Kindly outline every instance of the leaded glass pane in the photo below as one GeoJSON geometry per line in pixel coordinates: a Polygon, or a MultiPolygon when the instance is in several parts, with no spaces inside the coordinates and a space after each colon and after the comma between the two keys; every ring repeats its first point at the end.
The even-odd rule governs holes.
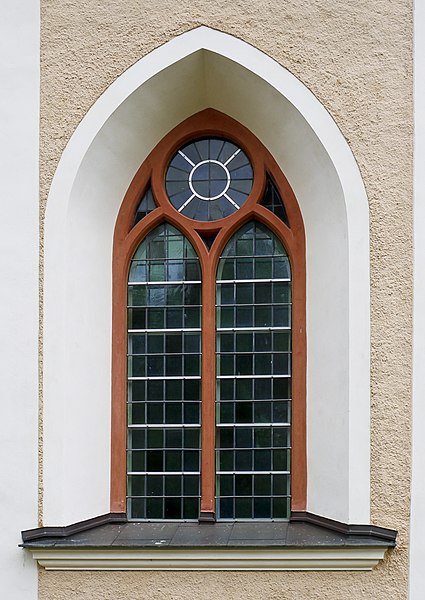
{"type": "Polygon", "coordinates": [[[262,202],[263,206],[264,206],[272,212],[289,227],[289,222],[287,214],[283,202],[279,193],[276,187],[270,178],[268,178],[266,188],[262,202]]]}
{"type": "Polygon", "coordinates": [[[217,271],[217,405],[216,409],[217,487],[217,514],[219,519],[288,519],[290,512],[290,464],[291,442],[290,424],[291,404],[291,278],[289,259],[280,241],[262,224],[251,222],[240,229],[229,242],[223,252],[217,271]]]}
{"type": "Polygon", "coordinates": [[[148,214],[156,208],[156,204],[150,186],[144,195],[141,200],[136,211],[134,218],[133,226],[135,225],[148,214]]]}
{"type": "Polygon", "coordinates": [[[174,227],[165,223],[150,233],[137,248],[130,266],[128,292],[128,431],[127,457],[128,477],[127,493],[129,519],[194,519],[198,518],[200,489],[200,454],[201,284],[199,261],[193,248],[186,238],[174,227]]]}

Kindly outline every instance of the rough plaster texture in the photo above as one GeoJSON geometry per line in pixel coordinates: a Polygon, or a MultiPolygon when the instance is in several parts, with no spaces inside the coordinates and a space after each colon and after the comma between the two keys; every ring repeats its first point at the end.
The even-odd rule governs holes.
{"type": "MultiPolygon", "coordinates": [[[[412,0],[286,0],[189,1],[182,3],[175,0],[86,0],[42,1],[41,174],[41,229],[48,190],[60,155],[78,123],[99,95],[127,68],[151,50],[179,34],[202,24],[218,29],[249,42],[278,61],[308,86],[334,117],[352,149],[361,170],[370,203],[371,242],[372,410],[371,468],[372,522],[399,530],[398,546],[373,573],[142,573],[64,573],[40,571],[40,598],[47,600],[115,598],[127,599],[230,598],[298,599],[333,598],[407,599],[407,559],[410,474],[412,249],[412,0]]],[[[40,461],[40,487],[42,491],[42,465],[40,461]]],[[[40,519],[42,515],[42,497],[40,493],[40,519]]]]}
{"type": "Polygon", "coordinates": [[[40,598],[48,600],[80,599],[101,600],[178,600],[269,600],[341,600],[350,598],[354,600],[367,599],[372,600],[383,598],[406,598],[403,584],[397,585],[397,580],[403,579],[401,573],[392,572],[390,577],[386,577],[385,573],[393,562],[392,560],[383,567],[375,569],[372,573],[328,572],[317,573],[309,572],[253,572],[249,573],[211,572],[165,572],[161,573],[145,572],[84,572],[80,573],[39,571],[40,598]]]}

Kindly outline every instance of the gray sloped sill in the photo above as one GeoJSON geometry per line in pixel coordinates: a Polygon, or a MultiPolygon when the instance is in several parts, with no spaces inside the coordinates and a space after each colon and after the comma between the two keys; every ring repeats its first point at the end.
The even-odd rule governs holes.
{"type": "Polygon", "coordinates": [[[127,522],[123,514],[106,515],[64,527],[46,527],[22,532],[23,547],[30,552],[39,565],[48,570],[371,570],[384,556],[387,549],[395,545],[396,531],[368,525],[348,525],[306,513],[295,513],[290,522],[179,523],[163,522],[150,523],[142,522],[127,522]]]}

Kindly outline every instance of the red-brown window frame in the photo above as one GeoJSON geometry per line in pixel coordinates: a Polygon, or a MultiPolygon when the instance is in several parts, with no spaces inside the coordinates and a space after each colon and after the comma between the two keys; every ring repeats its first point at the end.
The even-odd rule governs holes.
{"type": "Polygon", "coordinates": [[[162,139],[139,168],[125,195],[116,222],[113,245],[112,280],[112,392],[111,457],[111,512],[126,512],[127,366],[127,289],[130,260],[142,239],[153,229],[164,222],[174,225],[189,239],[199,256],[202,272],[202,390],[201,513],[205,516],[215,513],[215,326],[215,291],[218,260],[228,240],[247,221],[256,220],[266,225],[283,243],[290,259],[292,274],[292,351],[293,355],[291,444],[292,448],[291,488],[292,494],[291,511],[306,511],[307,486],[306,441],[306,291],[305,236],[301,212],[291,187],[270,153],[250,131],[235,120],[213,109],[206,109],[186,119],[162,139]],[[254,183],[248,199],[239,210],[224,219],[211,222],[198,222],[181,214],[169,203],[164,186],[166,168],[173,155],[182,146],[198,137],[225,137],[240,146],[251,160],[254,174],[254,183]],[[265,190],[267,175],[272,178],[283,200],[290,227],[286,226],[277,216],[260,204],[265,190]],[[139,203],[150,184],[158,207],[134,225],[134,216],[139,203]],[[209,252],[200,235],[212,235],[216,236],[209,252]]]}

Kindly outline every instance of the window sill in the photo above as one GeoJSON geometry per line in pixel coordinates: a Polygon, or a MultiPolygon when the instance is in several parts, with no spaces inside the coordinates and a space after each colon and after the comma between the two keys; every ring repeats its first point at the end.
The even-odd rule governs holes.
{"type": "Polygon", "coordinates": [[[387,549],[395,544],[395,532],[378,528],[376,532],[369,526],[356,533],[342,533],[336,529],[303,521],[286,522],[224,523],[207,524],[185,523],[138,523],[114,522],[82,528],[80,523],[66,528],[47,528],[23,532],[23,545],[38,563],[47,570],[272,570],[372,570],[384,556],[387,549]]]}

